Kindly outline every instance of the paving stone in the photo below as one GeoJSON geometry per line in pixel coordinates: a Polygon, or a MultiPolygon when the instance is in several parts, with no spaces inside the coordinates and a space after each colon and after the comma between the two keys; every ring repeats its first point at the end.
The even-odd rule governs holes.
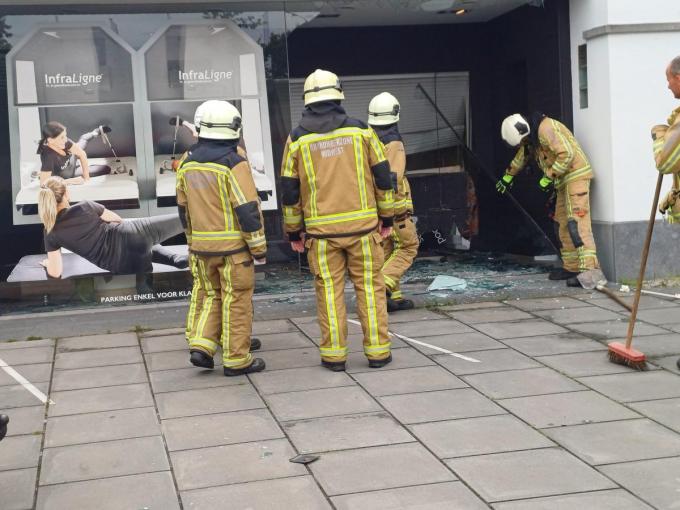
{"type": "Polygon", "coordinates": [[[531,320],[526,320],[510,322],[500,322],[476,324],[474,328],[496,339],[501,340],[512,338],[546,335],[566,332],[566,329],[541,319],[533,319],[531,320]]]}
{"type": "Polygon", "coordinates": [[[498,322],[503,322],[528,319],[533,319],[533,316],[525,312],[509,307],[505,308],[500,308],[482,309],[462,311],[452,312],[448,313],[452,318],[466,324],[472,324],[498,322]]]}
{"type": "Polygon", "coordinates": [[[575,510],[582,509],[587,510],[591,509],[602,510],[648,510],[652,508],[622,489],[615,489],[588,493],[564,495],[501,503],[493,505],[494,510],[575,510]]]}
{"type": "MultiPolygon", "coordinates": [[[[33,384],[41,382],[49,382],[52,374],[52,363],[38,363],[40,364],[24,365],[13,367],[15,371],[33,384]]],[[[0,386],[14,385],[18,384],[17,381],[3,370],[0,370],[0,386]]],[[[0,358],[2,358],[2,353],[0,353],[0,358]]]]}
{"type": "Polygon", "coordinates": [[[670,431],[663,427],[646,419],[615,422],[570,426],[544,430],[546,434],[567,449],[591,465],[608,464],[680,455],[680,435],[670,431]]]}
{"type": "MultiPolygon", "coordinates": [[[[677,308],[677,304],[671,301],[649,296],[642,296],[640,300],[639,310],[657,309],[664,308],[677,308]]],[[[600,307],[619,312],[627,312],[626,309],[614,301],[601,294],[597,293],[596,299],[588,299],[583,297],[579,298],[600,307]]],[[[621,299],[628,304],[632,305],[635,297],[632,295],[620,295],[621,299]]]]}
{"type": "Polygon", "coordinates": [[[504,340],[503,343],[529,356],[541,356],[580,352],[597,351],[603,351],[608,348],[601,343],[572,332],[562,333],[562,334],[510,339],[504,340]]]}
{"type": "Polygon", "coordinates": [[[438,307],[437,310],[446,311],[459,311],[480,309],[499,308],[505,308],[509,306],[505,303],[494,301],[486,301],[484,302],[480,302],[466,303],[454,305],[447,305],[438,307]]]}
{"type": "Polygon", "coordinates": [[[351,386],[356,384],[345,372],[333,372],[318,365],[317,366],[284,370],[266,371],[249,375],[249,377],[261,394],[271,394],[280,393],[346,386],[351,386]]]}
{"type": "Polygon", "coordinates": [[[447,318],[442,314],[421,308],[416,308],[416,309],[401,311],[398,313],[393,313],[389,315],[389,321],[390,325],[408,322],[429,321],[447,318]]]}
{"type": "Polygon", "coordinates": [[[188,349],[188,343],[183,333],[173,335],[149,337],[143,339],[140,341],[142,350],[145,354],[150,353],[173,351],[182,351],[186,352],[188,349]]]}
{"type": "Polygon", "coordinates": [[[266,409],[256,409],[220,414],[215,414],[163,420],[162,427],[169,451],[185,450],[231,444],[282,438],[284,434],[266,409]]]}
{"type": "Polygon", "coordinates": [[[98,335],[64,338],[60,339],[57,344],[57,353],[107,348],[122,347],[138,346],[139,342],[136,333],[128,332],[126,333],[104,334],[98,335]]]}
{"type": "MultiPolygon", "coordinates": [[[[596,340],[609,340],[621,338],[625,338],[628,326],[628,318],[615,321],[605,321],[597,323],[571,323],[568,328],[596,340]]],[[[636,342],[638,341],[638,337],[649,335],[656,335],[668,333],[662,329],[645,323],[638,323],[635,328],[636,342]]]]}
{"type": "Polygon", "coordinates": [[[168,470],[169,466],[161,436],[142,438],[121,440],[44,449],[40,478],[40,485],[47,485],[92,479],[168,470]]]}
{"type": "Polygon", "coordinates": [[[673,399],[668,399],[634,403],[629,406],[646,416],[680,433],[680,397],[673,399]]]}
{"type": "Polygon", "coordinates": [[[176,328],[169,328],[161,329],[146,331],[138,333],[139,338],[144,338],[160,336],[164,336],[180,334],[184,335],[185,331],[185,327],[178,327],[176,328]]]}
{"type": "Polygon", "coordinates": [[[664,323],[659,326],[677,333],[680,333],[680,324],[675,323],[667,324],[669,323],[664,323]]]}
{"type": "Polygon", "coordinates": [[[57,353],[55,360],[55,369],[63,370],[116,365],[119,364],[129,364],[140,363],[143,361],[139,347],[122,347],[118,348],[97,349],[69,352],[65,352],[57,353]]]}
{"type": "Polygon", "coordinates": [[[562,297],[527,299],[522,299],[508,300],[507,303],[512,306],[527,311],[552,310],[574,308],[583,307],[584,303],[577,299],[562,296],[562,297]]]}
{"type": "MultiPolygon", "coordinates": [[[[673,355],[677,356],[680,355],[680,334],[665,334],[661,335],[650,335],[635,337],[634,344],[635,348],[643,352],[649,357],[657,357],[673,355]]],[[[616,339],[624,344],[625,340],[625,336],[616,339]]],[[[636,324],[635,333],[637,336],[637,329],[640,324],[636,324]]]]}
{"type": "Polygon", "coordinates": [[[389,396],[379,398],[380,403],[401,422],[409,424],[502,414],[506,412],[490,400],[473,389],[458,389],[412,394],[389,396]]]}
{"type": "Polygon", "coordinates": [[[375,396],[381,396],[460,388],[467,387],[466,383],[440,367],[436,366],[428,366],[396,370],[378,371],[356,374],[355,379],[371,394],[375,396]]]}
{"type": "Polygon", "coordinates": [[[52,363],[54,358],[54,351],[53,347],[48,346],[46,347],[36,347],[17,349],[8,349],[0,352],[0,358],[9,365],[14,367],[24,365],[30,365],[44,363],[52,363]]]}
{"type": "MultiPolygon", "coordinates": [[[[5,414],[10,415],[10,423],[8,424],[7,437],[12,436],[30,434],[42,434],[44,426],[45,407],[43,405],[27,407],[14,408],[10,410],[2,409],[3,401],[0,405],[0,414],[5,414]]],[[[37,398],[34,402],[38,403],[37,398]]]]}
{"type": "Polygon", "coordinates": [[[47,423],[45,438],[45,448],[123,439],[160,435],[161,433],[156,413],[153,407],[101,412],[50,418],[47,423]]]}
{"type": "Polygon", "coordinates": [[[496,349],[492,350],[466,352],[465,355],[474,359],[479,360],[479,364],[445,354],[433,356],[434,360],[441,365],[452,372],[457,375],[464,375],[489,372],[541,367],[541,365],[530,358],[518,353],[511,349],[496,349]]]}
{"type": "Polygon", "coordinates": [[[612,311],[593,306],[586,306],[582,307],[537,311],[533,312],[538,316],[555,323],[562,325],[568,325],[572,323],[583,323],[625,319],[627,320],[627,317],[612,311]]]}
{"type": "Polygon", "coordinates": [[[254,510],[289,509],[324,510],[332,508],[329,504],[311,476],[298,476],[289,478],[252,482],[188,491],[182,493],[184,508],[195,509],[223,508],[227,501],[230,508],[254,510]]]}
{"type": "Polygon", "coordinates": [[[320,365],[320,356],[318,348],[315,345],[308,348],[292,349],[277,351],[268,351],[256,354],[257,356],[265,360],[266,364],[266,371],[270,371],[315,366],[320,365]]]}
{"type": "Polygon", "coordinates": [[[677,374],[680,374],[680,370],[677,364],[678,356],[674,355],[675,356],[670,356],[666,357],[653,359],[652,362],[655,365],[663,368],[677,374]]]}
{"type": "MultiPolygon", "coordinates": [[[[183,351],[170,351],[145,354],[144,358],[149,372],[167,370],[189,368],[193,368],[196,372],[198,369],[189,363],[189,352],[188,349],[183,351]]],[[[219,369],[222,365],[222,360],[221,356],[215,356],[214,359],[216,369],[219,369]]]]}
{"type": "Polygon", "coordinates": [[[4,438],[0,447],[0,471],[30,468],[38,466],[38,461],[42,440],[42,433],[34,435],[14,436],[4,438]]]}
{"type": "Polygon", "coordinates": [[[153,406],[153,400],[147,384],[133,384],[109,387],[65,391],[52,393],[51,397],[55,404],[49,406],[48,416],[60,416],[74,414],[88,413],[120,409],[126,409],[153,406]]]}
{"type": "Polygon", "coordinates": [[[286,439],[271,440],[175,452],[170,453],[178,488],[182,491],[229,484],[288,477],[307,474],[306,468],[302,465],[288,462],[296,453],[286,439]]]}
{"type": "Polygon", "coordinates": [[[313,342],[300,332],[288,332],[286,333],[280,333],[258,336],[262,343],[262,350],[257,352],[297,348],[316,347],[316,346],[313,342]]]}
{"type": "Polygon", "coordinates": [[[284,319],[277,320],[261,321],[257,320],[253,321],[252,334],[254,336],[277,333],[296,332],[297,328],[292,323],[284,319]]]}
{"type": "Polygon", "coordinates": [[[299,420],[312,418],[369,412],[379,410],[379,406],[365,391],[358,387],[340,387],[270,395],[265,397],[272,412],[279,421],[299,420]]]}
{"type": "MultiPolygon", "coordinates": [[[[0,401],[2,408],[7,409],[30,406],[34,406],[40,402],[35,396],[26,390],[23,386],[16,384],[17,385],[0,386],[0,401]]],[[[48,391],[48,383],[36,383],[34,385],[37,389],[46,394],[48,391]]]]}
{"type": "MultiPolygon", "coordinates": [[[[597,375],[603,375],[630,372],[630,368],[626,366],[617,364],[610,362],[605,351],[598,351],[594,352],[585,352],[581,353],[565,354],[554,356],[542,356],[537,360],[565,374],[570,377],[581,377],[597,375]]],[[[651,370],[655,368],[650,366],[651,370]]]]}
{"type": "Polygon", "coordinates": [[[421,424],[412,426],[412,430],[419,440],[439,458],[448,458],[540,448],[555,446],[552,441],[511,415],[500,415],[421,424]]]}
{"type": "Polygon", "coordinates": [[[402,426],[385,412],[374,413],[361,415],[338,416],[301,421],[287,422],[283,426],[286,433],[297,450],[302,453],[311,452],[325,452],[416,441],[402,426]]]}
{"type": "MultiPolygon", "coordinates": [[[[401,348],[392,350],[393,361],[389,365],[377,370],[386,371],[422,366],[434,365],[435,363],[430,359],[412,348],[401,348]]],[[[363,372],[375,372],[376,369],[368,367],[368,361],[363,352],[349,353],[347,364],[347,372],[352,374],[363,372]]]]}
{"type": "Polygon", "coordinates": [[[316,479],[329,496],[358,492],[386,489],[405,486],[450,481],[456,479],[438,460],[421,445],[417,443],[376,447],[326,453],[320,461],[309,465],[316,479]]]}
{"type": "Polygon", "coordinates": [[[459,482],[447,482],[437,484],[416,486],[346,495],[330,498],[337,510],[363,510],[367,509],[376,510],[479,510],[488,509],[487,505],[463,484],[459,482]]]}
{"type": "Polygon", "coordinates": [[[562,393],[538,396],[515,398],[498,401],[501,405],[533,426],[537,428],[555,427],[588,423],[639,418],[639,415],[623,406],[592,391],[578,391],[580,392],[562,393]]]}
{"type": "Polygon", "coordinates": [[[179,504],[170,471],[102,479],[39,487],[36,510],[90,509],[107,510],[134,509],[146,509],[179,510],[179,504]]]}
{"type": "MultiPolygon", "coordinates": [[[[318,321],[318,317],[317,316],[315,312],[313,315],[298,317],[288,319],[296,325],[310,323],[313,322],[318,321]]],[[[302,313],[306,313],[306,311],[301,311],[302,313]]]]}
{"type": "Polygon", "coordinates": [[[251,385],[238,385],[234,386],[211,388],[164,393],[156,395],[156,401],[159,414],[162,420],[172,418],[221,413],[235,411],[261,408],[266,407],[251,385]]]}
{"type": "Polygon", "coordinates": [[[37,471],[37,468],[26,469],[0,472],[0,494],[2,494],[2,506],[3,510],[24,510],[33,508],[33,504],[37,471]]]}
{"type": "MultiPolygon", "coordinates": [[[[421,337],[416,340],[457,353],[466,353],[473,351],[500,349],[505,348],[504,344],[486,335],[477,332],[458,334],[440,335],[429,337],[421,337]]],[[[425,346],[415,343],[411,344],[414,348],[427,355],[441,354],[441,351],[425,346]]]]}
{"type": "Polygon", "coordinates": [[[191,368],[186,368],[167,370],[149,372],[149,376],[154,393],[161,393],[186,390],[228,386],[235,386],[245,384],[249,384],[247,378],[239,377],[224,377],[222,370],[218,367],[214,370],[204,370],[191,366],[191,368]]]}
{"type": "Polygon", "coordinates": [[[580,378],[580,382],[613,399],[622,402],[634,402],[638,401],[680,397],[680,377],[667,371],[634,372],[630,370],[628,373],[588,377],[580,378]]]}
{"type": "Polygon", "coordinates": [[[441,319],[422,322],[399,323],[390,325],[390,331],[409,337],[416,338],[472,332],[472,328],[458,321],[449,319],[441,319]]]}
{"type": "Polygon", "coordinates": [[[483,498],[488,502],[494,502],[510,500],[614,488],[617,486],[589,466],[563,450],[556,448],[504,453],[455,459],[446,461],[456,474],[483,498]]]}
{"type": "Polygon", "coordinates": [[[118,365],[69,370],[55,370],[53,382],[52,391],[58,391],[78,389],[111,386],[125,384],[144,383],[148,380],[145,368],[141,362],[140,364],[118,365]]]}
{"type": "Polygon", "coordinates": [[[55,340],[51,339],[37,339],[39,340],[15,341],[0,341],[0,352],[3,352],[7,350],[16,349],[30,348],[41,347],[53,347],[55,344],[55,340]]]}
{"type": "Polygon", "coordinates": [[[638,310],[637,319],[646,322],[656,325],[665,324],[676,324],[680,323],[680,310],[677,306],[673,308],[650,309],[642,310],[638,310]]]}
{"type": "Polygon", "coordinates": [[[599,467],[602,472],[643,500],[658,509],[674,509],[678,507],[678,493],[680,466],[680,457],[666,459],[648,460],[599,467]]]}
{"type": "Polygon", "coordinates": [[[497,399],[576,391],[585,389],[582,385],[548,368],[535,368],[533,369],[517,370],[465,376],[464,380],[469,384],[488,396],[497,399]]]}

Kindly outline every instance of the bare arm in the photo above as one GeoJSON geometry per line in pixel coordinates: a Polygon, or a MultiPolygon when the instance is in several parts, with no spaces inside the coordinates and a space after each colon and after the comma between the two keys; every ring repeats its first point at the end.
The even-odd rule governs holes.
{"type": "Polygon", "coordinates": [[[87,181],[90,179],[89,172],[89,164],[86,152],[82,148],[75,144],[70,149],[73,154],[77,157],[80,162],[84,180],[87,181]]]}
{"type": "Polygon", "coordinates": [[[104,221],[108,223],[121,223],[123,220],[120,216],[113,212],[107,209],[106,208],[102,214],[101,214],[100,218],[104,221]]]}
{"type": "Polygon", "coordinates": [[[47,259],[44,259],[41,263],[46,269],[49,276],[53,278],[61,278],[63,268],[62,261],[61,251],[59,250],[47,252],[47,259]]]}

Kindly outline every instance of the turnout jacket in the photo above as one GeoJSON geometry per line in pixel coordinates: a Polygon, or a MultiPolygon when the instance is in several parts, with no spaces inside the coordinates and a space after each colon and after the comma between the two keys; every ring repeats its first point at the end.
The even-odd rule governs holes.
{"type": "Polygon", "coordinates": [[[673,173],[675,178],[680,171],[680,108],[676,108],[669,117],[666,125],[657,125],[652,128],[653,148],[654,157],[658,171],[664,174],[673,173]]]}
{"type": "Polygon", "coordinates": [[[570,182],[578,180],[593,178],[593,172],[589,161],[581,147],[570,130],[563,124],[556,120],[540,114],[535,114],[532,118],[530,140],[528,144],[521,145],[506,172],[511,175],[517,175],[526,165],[533,154],[537,163],[546,176],[554,181],[555,188],[560,189],[570,182]]]}
{"type": "Polygon", "coordinates": [[[382,144],[373,130],[361,121],[348,117],[342,107],[336,102],[328,101],[310,105],[305,109],[299,126],[292,131],[286,142],[281,173],[282,199],[285,231],[291,241],[299,240],[303,230],[311,237],[323,238],[342,237],[364,234],[376,230],[380,218],[385,226],[393,225],[394,207],[394,195],[389,163],[385,157],[382,144]]]}
{"type": "Polygon", "coordinates": [[[406,176],[406,156],[403,141],[396,124],[384,128],[380,126],[373,127],[384,147],[384,151],[392,172],[393,186],[395,194],[394,212],[395,218],[400,220],[408,216],[413,214],[413,205],[411,194],[410,185],[406,176]]]}
{"type": "Polygon", "coordinates": [[[227,255],[249,251],[254,258],[260,259],[266,256],[266,243],[262,215],[256,189],[248,162],[237,150],[237,141],[222,141],[199,139],[184,159],[177,173],[177,200],[180,216],[191,252],[204,255],[227,255]]]}

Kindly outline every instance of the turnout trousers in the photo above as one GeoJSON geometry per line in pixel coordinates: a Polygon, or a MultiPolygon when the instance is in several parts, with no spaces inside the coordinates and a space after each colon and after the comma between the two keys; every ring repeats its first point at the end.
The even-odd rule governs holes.
{"type": "Polygon", "coordinates": [[[568,183],[557,191],[557,196],[554,219],[558,225],[558,233],[564,269],[573,272],[582,272],[599,267],[591,225],[590,202],[589,193],[590,179],[580,179],[568,183]]]}
{"type": "Polygon", "coordinates": [[[412,264],[417,254],[419,245],[419,241],[415,225],[409,216],[400,221],[395,221],[393,231],[390,237],[384,240],[382,244],[384,251],[385,262],[382,268],[382,272],[387,290],[390,292],[392,299],[397,300],[402,298],[400,287],[400,280],[412,264]]]}
{"type": "Polygon", "coordinates": [[[363,332],[364,354],[370,359],[379,360],[389,357],[391,343],[389,339],[385,287],[381,270],[384,258],[380,235],[376,232],[361,236],[322,239],[312,238],[307,240],[308,258],[311,271],[315,278],[315,285],[318,319],[321,331],[320,352],[322,360],[333,362],[346,361],[348,352],[347,341],[348,330],[346,308],[344,298],[345,277],[348,272],[355,289],[358,313],[363,332]]]}
{"type": "Polygon", "coordinates": [[[186,337],[191,350],[200,350],[212,357],[221,345],[223,353],[223,366],[230,368],[243,368],[251,365],[250,343],[253,315],[252,299],[254,290],[254,266],[250,255],[246,252],[228,256],[211,256],[192,254],[190,262],[192,275],[194,279],[186,327],[186,337]]]}

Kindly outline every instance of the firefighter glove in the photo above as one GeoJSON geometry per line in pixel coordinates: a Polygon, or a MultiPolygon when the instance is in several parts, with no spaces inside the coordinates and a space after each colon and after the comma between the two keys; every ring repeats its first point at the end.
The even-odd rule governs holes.
{"type": "Polygon", "coordinates": [[[501,179],[496,183],[496,188],[497,192],[501,194],[505,194],[508,189],[512,187],[514,176],[510,174],[505,173],[501,179]]]}
{"type": "Polygon", "coordinates": [[[539,181],[539,188],[544,192],[548,192],[553,184],[553,180],[552,180],[546,176],[543,176],[539,181]]]}

